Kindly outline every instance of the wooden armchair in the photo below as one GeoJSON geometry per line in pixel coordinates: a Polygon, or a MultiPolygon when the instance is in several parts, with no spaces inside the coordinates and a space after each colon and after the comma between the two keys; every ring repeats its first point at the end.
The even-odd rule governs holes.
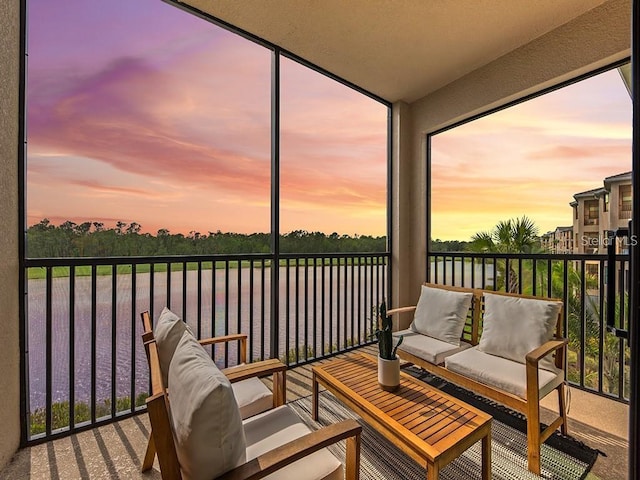
{"type": "MultiPolygon", "coordinates": [[[[247,334],[233,334],[197,340],[203,346],[239,341],[240,365],[221,370],[232,384],[242,418],[246,418],[286,403],[286,365],[276,359],[272,359],[246,364],[247,354],[247,334]],[[272,374],[273,380],[273,393],[269,390],[259,378],[272,374]]],[[[149,311],[141,312],[143,327],[143,340],[147,342],[155,340],[149,311]]],[[[142,467],[143,472],[148,470],[152,467],[156,452],[152,433],[149,438],[147,449],[142,467]]],[[[163,369],[159,361],[159,371],[165,385],[168,374],[168,368],[163,369]]]]}
{"type": "MultiPolygon", "coordinates": [[[[232,442],[243,442],[246,436],[246,461],[225,471],[221,475],[213,474],[213,478],[228,479],[259,479],[278,471],[282,471],[282,478],[294,478],[303,480],[306,472],[316,475],[315,467],[337,462],[340,470],[344,467],[325,447],[342,440],[346,440],[346,465],[344,471],[346,480],[359,480],[361,426],[355,420],[348,420],[311,432],[288,406],[284,405],[242,421],[243,435],[225,435],[232,442]],[[276,435],[260,437],[258,442],[272,449],[255,455],[257,446],[250,443],[256,440],[255,424],[268,425],[267,430],[276,430],[276,435]],[[277,432],[286,430],[295,432],[288,442],[277,432]],[[282,419],[295,417],[298,421],[287,424],[282,419]],[[248,449],[253,448],[253,455],[248,449]]],[[[185,411],[185,395],[181,395],[186,388],[182,384],[174,392],[175,399],[171,398],[168,390],[164,386],[156,342],[147,332],[142,336],[149,360],[152,391],[146,402],[152,430],[151,440],[157,452],[162,478],[166,480],[182,480],[186,463],[184,449],[194,445],[175,434],[175,423],[184,419],[175,419],[185,411]],[[177,410],[172,415],[171,410],[172,401],[177,410]]],[[[194,345],[183,345],[187,342],[198,344],[185,333],[176,353],[179,359],[177,367],[172,362],[171,369],[182,367],[172,379],[184,379],[186,372],[202,372],[202,368],[193,368],[183,359],[194,351],[194,345]]],[[[212,478],[211,472],[198,470],[191,462],[187,467],[191,469],[189,474],[191,478],[212,478]]],[[[212,415],[199,415],[197,424],[215,421],[212,415]]],[[[220,461],[214,452],[205,456],[216,463],[220,461]]],[[[213,405],[215,409],[224,408],[221,401],[217,398],[213,405]]],[[[209,439],[223,437],[216,434],[204,436],[209,439]]],[[[200,442],[200,447],[209,448],[208,444],[213,442],[200,442]]],[[[336,473],[335,465],[331,465],[330,477],[336,473]]],[[[225,451],[234,450],[234,446],[225,445],[225,451]]],[[[204,383],[196,378],[194,384],[199,385],[204,383]]],[[[214,363],[211,361],[210,369],[216,370],[214,363]]],[[[222,415],[223,420],[234,415],[222,415]]]]}

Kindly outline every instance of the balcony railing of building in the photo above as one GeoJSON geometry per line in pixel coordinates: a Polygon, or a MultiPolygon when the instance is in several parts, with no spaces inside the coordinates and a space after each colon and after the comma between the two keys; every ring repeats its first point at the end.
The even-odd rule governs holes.
{"type": "MultiPolygon", "coordinates": [[[[606,328],[606,272],[609,267],[606,255],[509,254],[449,253],[430,253],[426,276],[430,282],[452,285],[507,291],[562,299],[564,303],[564,332],[569,341],[566,370],[569,384],[578,388],[623,402],[628,402],[630,390],[629,375],[630,350],[627,341],[608,332],[606,328]]],[[[627,282],[630,259],[625,255],[617,255],[615,264],[617,285],[623,287],[616,290],[615,323],[618,328],[627,328],[628,299],[627,282]]]]}
{"type": "Polygon", "coordinates": [[[618,218],[621,219],[631,219],[632,215],[632,206],[630,202],[625,202],[620,206],[618,214],[618,218]]]}
{"type": "MultiPolygon", "coordinates": [[[[27,287],[25,324],[26,370],[23,386],[26,417],[26,443],[35,443],[107,423],[136,413],[144,407],[149,385],[147,363],[141,339],[140,313],[147,309],[155,319],[166,306],[182,317],[199,338],[245,332],[248,336],[248,362],[276,357],[291,365],[301,364],[371,343],[377,307],[386,296],[388,277],[388,253],[350,253],[346,254],[281,254],[277,273],[272,271],[273,256],[256,254],[177,257],[57,258],[25,260],[27,287]],[[278,287],[272,290],[273,279],[277,279],[278,287]]],[[[208,350],[222,368],[239,363],[238,347],[234,344],[208,350]]]]}

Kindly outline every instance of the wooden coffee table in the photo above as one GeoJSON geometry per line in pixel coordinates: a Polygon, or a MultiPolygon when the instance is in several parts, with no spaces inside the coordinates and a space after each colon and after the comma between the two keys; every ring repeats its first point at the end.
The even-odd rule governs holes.
{"type": "Polygon", "coordinates": [[[395,392],[387,392],[381,389],[377,382],[377,358],[363,354],[353,354],[342,358],[328,361],[312,368],[312,378],[313,398],[312,411],[314,419],[318,419],[319,384],[324,387],[396,446],[426,468],[426,479],[436,480],[441,469],[478,441],[482,440],[482,479],[487,480],[491,479],[491,416],[418,380],[407,373],[401,372],[401,385],[395,392]]]}

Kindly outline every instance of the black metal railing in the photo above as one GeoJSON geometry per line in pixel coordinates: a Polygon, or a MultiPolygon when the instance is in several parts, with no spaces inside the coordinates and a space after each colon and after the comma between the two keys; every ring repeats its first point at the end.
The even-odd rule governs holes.
{"type": "MultiPolygon", "coordinates": [[[[627,341],[607,331],[606,312],[606,297],[608,264],[607,255],[507,254],[452,253],[429,253],[426,278],[431,282],[444,284],[521,293],[562,299],[564,303],[564,332],[569,341],[566,370],[567,380],[573,386],[623,402],[628,402],[630,389],[629,378],[630,351],[627,341]]],[[[616,279],[615,294],[614,323],[621,328],[628,327],[628,286],[629,256],[617,254],[614,267],[616,279]]]]}
{"type": "MultiPolygon", "coordinates": [[[[183,318],[199,338],[242,332],[248,334],[248,362],[277,356],[289,365],[305,363],[370,343],[376,308],[386,295],[388,254],[280,254],[279,284],[275,292],[271,285],[272,256],[255,254],[176,257],[58,258],[26,260],[27,294],[26,307],[27,377],[24,384],[28,415],[27,436],[30,443],[51,439],[137,413],[144,405],[149,386],[147,361],[141,339],[142,327],[139,314],[147,309],[155,319],[165,305],[183,318]],[[271,323],[272,302],[278,302],[278,322],[271,323]]],[[[223,368],[239,362],[237,346],[232,344],[208,349],[216,362],[223,368]]]]}

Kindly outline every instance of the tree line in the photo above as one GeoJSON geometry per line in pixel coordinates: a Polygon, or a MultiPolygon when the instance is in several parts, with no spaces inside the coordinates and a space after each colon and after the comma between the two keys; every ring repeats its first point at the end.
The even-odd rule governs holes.
{"type": "MultiPolygon", "coordinates": [[[[192,230],[187,236],[180,233],[173,234],[166,228],[159,229],[156,235],[141,233],[142,227],[138,222],[127,223],[119,221],[113,228],[106,228],[104,223],[87,221],[82,223],[76,223],[68,220],[56,226],[46,218],[27,228],[27,256],[31,258],[74,257],[143,256],[222,254],[249,253],[271,253],[271,237],[269,233],[256,233],[246,234],[216,231],[204,234],[192,230]]],[[[280,251],[284,253],[332,253],[355,252],[386,252],[386,236],[380,236],[327,234],[320,232],[310,232],[302,230],[296,230],[289,233],[280,235],[280,251]]]]}

